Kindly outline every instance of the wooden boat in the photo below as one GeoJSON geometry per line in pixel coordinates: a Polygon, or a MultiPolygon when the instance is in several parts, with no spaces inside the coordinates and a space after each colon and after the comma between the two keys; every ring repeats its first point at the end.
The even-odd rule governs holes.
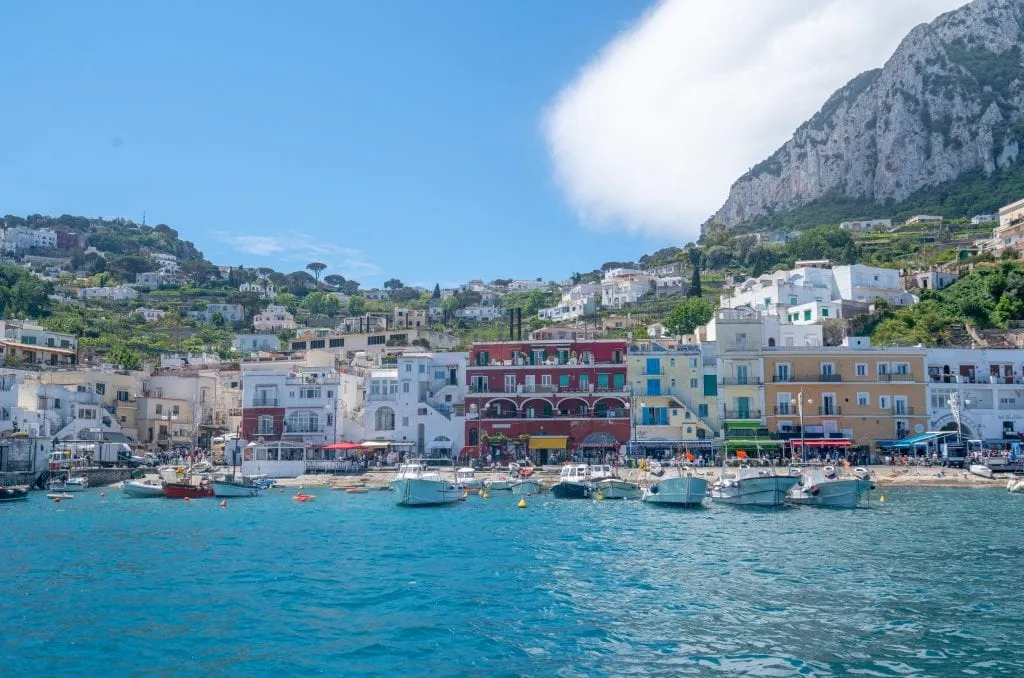
{"type": "Polygon", "coordinates": [[[0,502],[9,502],[26,500],[28,499],[29,487],[28,485],[17,485],[13,486],[0,486],[0,502]]]}
{"type": "Polygon", "coordinates": [[[194,484],[187,482],[168,482],[163,485],[166,497],[173,499],[189,499],[211,497],[215,496],[213,488],[208,484],[194,484]]]}

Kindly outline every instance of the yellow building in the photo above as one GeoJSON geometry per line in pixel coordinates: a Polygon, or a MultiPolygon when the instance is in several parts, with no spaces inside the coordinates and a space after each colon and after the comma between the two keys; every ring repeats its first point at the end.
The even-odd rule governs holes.
{"type": "Polygon", "coordinates": [[[799,449],[801,438],[810,452],[814,448],[834,449],[845,447],[875,449],[877,441],[900,439],[925,432],[928,424],[925,377],[925,350],[912,348],[872,348],[864,338],[850,338],[854,346],[826,347],[777,347],[764,349],[766,424],[770,432],[791,441],[793,448],[799,449]]]}
{"type": "Polygon", "coordinates": [[[631,392],[633,456],[660,457],[670,456],[686,451],[711,450],[719,429],[714,355],[703,355],[700,346],[678,344],[649,340],[629,345],[627,356],[627,377],[631,392]]]}
{"type": "Polygon", "coordinates": [[[76,390],[96,393],[104,410],[113,415],[117,420],[124,434],[132,440],[138,440],[136,399],[140,393],[140,386],[143,373],[138,371],[116,370],[108,368],[98,368],[89,367],[73,370],[59,370],[45,373],[40,379],[46,383],[75,387],[76,390]]]}

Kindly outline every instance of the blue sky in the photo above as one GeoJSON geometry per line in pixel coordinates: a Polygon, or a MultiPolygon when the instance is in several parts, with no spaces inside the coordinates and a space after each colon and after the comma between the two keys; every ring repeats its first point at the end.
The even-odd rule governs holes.
{"type": "Polygon", "coordinates": [[[537,277],[560,279],[612,259],[630,259],[681,239],[586,228],[563,198],[553,176],[540,122],[554,98],[610,40],[639,19],[651,3],[639,0],[474,0],[212,3],[178,0],[171,2],[6,2],[0,32],[0,77],[4,93],[0,116],[0,210],[4,213],[125,217],[173,226],[218,264],[270,265],[289,272],[317,259],[336,272],[371,286],[395,275],[408,283],[456,282],[470,278],[537,277]]]}

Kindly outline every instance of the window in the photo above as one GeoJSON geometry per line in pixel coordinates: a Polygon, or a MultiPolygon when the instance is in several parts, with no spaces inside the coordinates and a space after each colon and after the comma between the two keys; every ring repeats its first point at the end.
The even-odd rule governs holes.
{"type": "Polygon", "coordinates": [[[902,396],[898,396],[894,398],[894,414],[899,415],[905,416],[909,414],[909,409],[907,403],[907,398],[902,396]]]}
{"type": "MultiPolygon", "coordinates": [[[[368,345],[382,345],[386,343],[386,337],[383,335],[374,336],[368,337],[367,342],[368,345]]],[[[387,430],[393,430],[393,426],[392,429],[387,430]]]]}
{"type": "Polygon", "coordinates": [[[274,432],[273,421],[273,417],[269,415],[263,415],[258,418],[257,433],[260,435],[272,435],[274,432]]]}
{"type": "Polygon", "coordinates": [[[314,340],[310,341],[309,345],[310,349],[320,349],[325,348],[325,340],[322,339],[318,340],[314,340]]]}
{"type": "Polygon", "coordinates": [[[156,415],[162,415],[163,413],[163,405],[161,404],[156,404],[155,407],[154,411],[156,415]]]}
{"type": "Polygon", "coordinates": [[[426,370],[426,365],[422,363],[418,365],[418,372],[421,374],[425,374],[426,370]]]}
{"type": "Polygon", "coordinates": [[[798,302],[797,297],[793,296],[792,295],[789,299],[790,306],[791,305],[796,305],[798,302]]]}
{"type": "Polygon", "coordinates": [[[402,386],[403,393],[409,393],[410,391],[410,383],[407,381],[403,381],[402,386]]]}
{"type": "Polygon", "coordinates": [[[506,393],[512,393],[516,392],[516,378],[514,374],[505,374],[504,377],[504,389],[506,393]]]}
{"type": "Polygon", "coordinates": [[[402,416],[402,426],[404,427],[408,427],[409,425],[409,418],[404,416],[403,418],[402,416]]]}
{"type": "Polygon", "coordinates": [[[301,411],[290,414],[286,423],[286,428],[289,433],[313,433],[320,432],[320,428],[319,417],[316,413],[308,411],[301,411]]]}
{"type": "Polygon", "coordinates": [[[708,411],[709,413],[709,408],[707,404],[698,404],[698,417],[705,418],[709,416],[708,411]]]}
{"type": "Polygon", "coordinates": [[[883,410],[888,410],[890,407],[890,396],[879,396],[879,408],[883,410]]]}
{"type": "Polygon", "coordinates": [[[892,367],[893,367],[893,373],[897,375],[908,375],[910,372],[910,368],[908,363],[894,363],[892,367]]]}
{"type": "Polygon", "coordinates": [[[344,338],[330,338],[328,344],[329,348],[344,347],[344,338]]]}
{"type": "Polygon", "coordinates": [[[395,426],[395,412],[389,407],[385,406],[378,409],[375,414],[375,430],[384,431],[394,430],[395,426]]]}
{"type": "MultiPolygon", "coordinates": [[[[697,369],[699,365],[698,364],[698,358],[690,358],[689,363],[690,368],[693,369],[697,369]]],[[[674,358],[673,360],[673,365],[674,363],[674,358]]]]}
{"type": "Polygon", "coordinates": [[[180,413],[180,406],[175,404],[172,408],[172,416],[178,416],[180,413]]]}
{"type": "Polygon", "coordinates": [[[878,376],[887,375],[889,372],[889,364],[884,362],[880,362],[876,364],[876,368],[878,376]]]}
{"type": "Polygon", "coordinates": [[[427,413],[427,408],[423,407],[422,408],[418,408],[417,414],[420,416],[426,416],[428,412],[427,413]]]}
{"type": "Polygon", "coordinates": [[[118,390],[116,395],[117,401],[122,402],[127,402],[129,399],[129,392],[125,390],[118,390]]]}
{"type": "Polygon", "coordinates": [[[835,364],[830,362],[820,363],[820,374],[824,377],[829,377],[835,375],[835,364]]]}
{"type": "Polygon", "coordinates": [[[856,376],[861,377],[867,377],[867,363],[857,363],[855,366],[855,370],[856,376]]]}
{"type": "Polygon", "coordinates": [[[96,393],[100,395],[105,395],[106,385],[103,383],[96,383],[94,388],[96,393]]]}
{"type": "Polygon", "coordinates": [[[829,309],[827,308],[822,308],[821,311],[821,316],[824,318],[829,317],[829,309]]]}
{"type": "Polygon", "coordinates": [[[869,393],[865,392],[857,392],[857,405],[862,407],[866,407],[870,406],[870,397],[869,393]]]}
{"type": "Polygon", "coordinates": [[[299,399],[315,399],[320,398],[322,393],[320,388],[299,388],[299,399]]]}
{"type": "Polygon", "coordinates": [[[785,383],[791,381],[791,365],[788,363],[777,363],[775,367],[775,382],[785,383]]]}
{"type": "Polygon", "coordinates": [[[570,375],[566,374],[561,374],[563,375],[559,375],[559,388],[567,390],[570,386],[570,375]]]}
{"type": "Polygon", "coordinates": [[[405,372],[410,373],[412,372],[412,365],[410,362],[406,362],[404,366],[405,368],[405,372]]]}
{"type": "Polygon", "coordinates": [[[698,388],[698,384],[699,382],[697,378],[691,378],[690,381],[690,388],[692,389],[696,389],[698,388]]]}
{"type": "Polygon", "coordinates": [[[811,320],[812,310],[808,309],[804,311],[803,315],[803,319],[806,321],[810,321],[811,320]]]}

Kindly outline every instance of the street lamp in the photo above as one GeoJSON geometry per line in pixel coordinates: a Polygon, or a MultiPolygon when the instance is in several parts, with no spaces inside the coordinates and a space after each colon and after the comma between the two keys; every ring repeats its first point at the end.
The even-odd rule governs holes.
{"type": "MultiPolygon", "coordinates": [[[[802,389],[798,393],[796,398],[791,400],[791,404],[796,406],[799,416],[801,443],[801,456],[802,460],[806,455],[804,419],[803,404],[804,406],[804,393],[802,389]]],[[[810,405],[813,402],[811,398],[806,398],[806,404],[810,405]]]]}

